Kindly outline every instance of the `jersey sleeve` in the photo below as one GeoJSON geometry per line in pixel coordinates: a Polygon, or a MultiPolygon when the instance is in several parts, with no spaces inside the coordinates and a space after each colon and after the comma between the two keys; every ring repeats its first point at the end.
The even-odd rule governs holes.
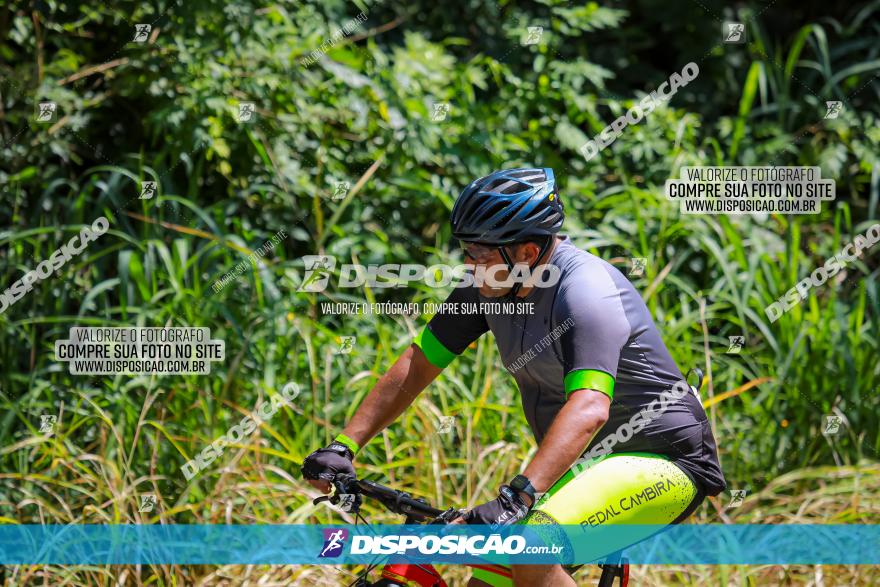
{"type": "Polygon", "coordinates": [[[564,387],[566,399],[574,391],[581,389],[594,389],[613,397],[613,391],[622,349],[629,339],[631,328],[616,286],[611,276],[604,272],[598,280],[592,272],[590,280],[576,279],[558,293],[553,312],[555,328],[561,329],[560,343],[564,373],[564,387]]]}
{"type": "Polygon", "coordinates": [[[455,309],[455,305],[479,303],[478,292],[474,287],[460,287],[453,290],[439,310],[416,338],[414,342],[422,351],[430,363],[439,368],[445,368],[457,356],[489,329],[487,322],[483,314],[467,313],[455,309]]]}

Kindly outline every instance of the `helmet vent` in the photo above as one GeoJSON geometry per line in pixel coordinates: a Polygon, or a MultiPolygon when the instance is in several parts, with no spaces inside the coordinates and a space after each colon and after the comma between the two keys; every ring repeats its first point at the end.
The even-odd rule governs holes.
{"type": "Polygon", "coordinates": [[[523,179],[528,182],[545,182],[547,179],[545,172],[540,169],[525,169],[512,172],[509,175],[514,178],[523,179]]]}
{"type": "Polygon", "coordinates": [[[507,222],[514,213],[514,210],[510,210],[508,204],[505,202],[494,202],[491,208],[487,209],[483,217],[486,218],[493,218],[506,211],[507,213],[498,219],[496,225],[489,228],[494,228],[507,222]]]}
{"type": "Polygon", "coordinates": [[[527,191],[532,188],[530,186],[524,183],[507,178],[501,178],[482,188],[483,191],[493,192],[508,195],[516,194],[527,191]]]}

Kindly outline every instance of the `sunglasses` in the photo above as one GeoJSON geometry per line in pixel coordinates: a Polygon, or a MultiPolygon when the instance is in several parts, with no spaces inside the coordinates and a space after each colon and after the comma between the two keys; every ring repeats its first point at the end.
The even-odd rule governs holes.
{"type": "Polygon", "coordinates": [[[470,242],[460,241],[461,246],[465,256],[474,261],[481,262],[488,260],[498,248],[496,247],[470,242]]]}

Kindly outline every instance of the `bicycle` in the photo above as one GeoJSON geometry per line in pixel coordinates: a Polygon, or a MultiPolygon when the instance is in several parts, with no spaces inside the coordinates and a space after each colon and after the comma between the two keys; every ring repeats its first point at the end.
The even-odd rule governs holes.
{"type": "MultiPolygon", "coordinates": [[[[335,491],[332,495],[314,498],[313,505],[326,501],[338,506],[342,495],[352,495],[349,512],[354,514],[356,523],[358,519],[368,524],[367,520],[360,515],[360,508],[364,497],[376,500],[393,513],[405,516],[404,524],[449,524],[459,513],[453,508],[442,510],[435,508],[422,498],[416,498],[409,494],[371,481],[361,480],[345,475],[340,475],[334,482],[335,491]]],[[[348,587],[411,587],[415,585],[422,587],[448,587],[439,572],[431,564],[415,564],[395,563],[383,565],[381,577],[377,582],[369,582],[368,576],[378,564],[368,565],[354,582],[350,583],[348,587]]],[[[599,564],[602,571],[597,587],[614,587],[615,579],[619,579],[619,587],[627,587],[629,579],[629,565],[625,558],[620,558],[617,564],[599,564]]]]}

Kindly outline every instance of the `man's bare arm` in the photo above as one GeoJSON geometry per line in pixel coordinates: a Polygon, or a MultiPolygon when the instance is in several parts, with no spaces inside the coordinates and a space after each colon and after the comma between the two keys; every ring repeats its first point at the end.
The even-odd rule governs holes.
{"type": "MultiPolygon", "coordinates": [[[[530,480],[537,493],[545,493],[580,456],[593,437],[607,421],[610,404],[610,398],[605,394],[591,389],[583,389],[573,392],[554,420],[546,435],[543,439],[535,456],[523,473],[530,480]]],[[[526,504],[533,505],[532,500],[525,492],[519,492],[526,504]]],[[[459,518],[451,524],[467,524],[464,518],[459,518]]]]}
{"type": "Polygon", "coordinates": [[[442,371],[428,361],[420,348],[413,344],[402,354],[390,369],[383,375],[360,405],[352,419],[346,426],[343,433],[361,446],[365,445],[369,440],[393,422],[442,371]]]}
{"type": "MultiPolygon", "coordinates": [[[[593,437],[607,421],[611,401],[608,395],[594,390],[584,389],[573,392],[552,423],[535,456],[523,472],[538,492],[546,492],[581,455],[593,437]]],[[[531,500],[526,495],[527,504],[531,500]]]]}

